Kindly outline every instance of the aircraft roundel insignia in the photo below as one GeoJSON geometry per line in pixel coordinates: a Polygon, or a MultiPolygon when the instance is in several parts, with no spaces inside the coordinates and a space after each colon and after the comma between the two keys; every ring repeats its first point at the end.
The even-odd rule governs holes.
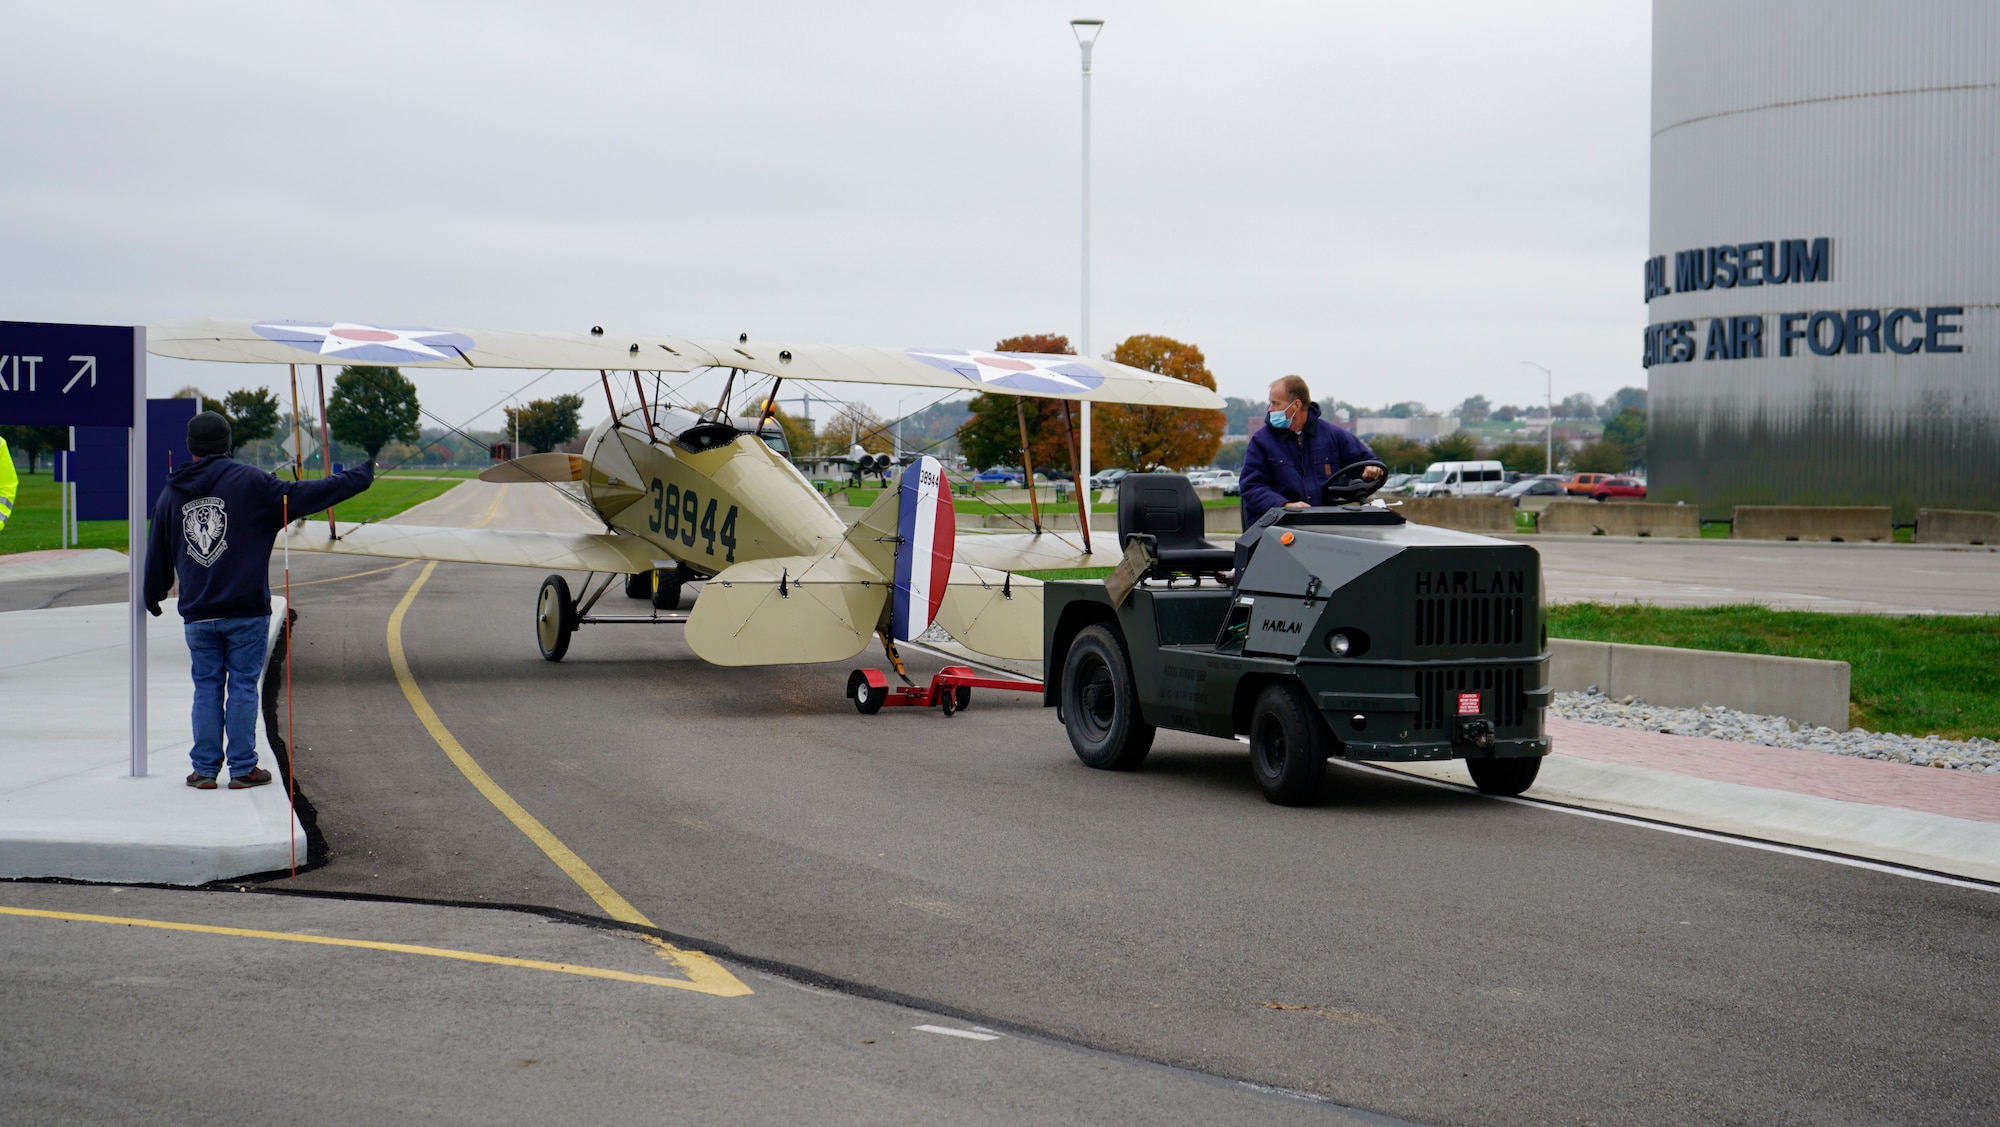
{"type": "Polygon", "coordinates": [[[1104,381],[1104,377],[1086,364],[1062,357],[969,350],[913,349],[906,350],[910,357],[936,368],[958,374],[973,384],[985,387],[1058,396],[1096,390],[1104,381]]]}
{"type": "Polygon", "coordinates": [[[253,330],[263,337],[327,359],[342,362],[403,363],[461,359],[461,353],[474,347],[474,340],[462,333],[408,326],[391,326],[344,322],[267,321],[254,323],[253,330]]]}
{"type": "Polygon", "coordinates": [[[955,522],[949,484],[937,459],[926,455],[905,468],[899,481],[898,532],[891,612],[893,636],[902,641],[913,641],[931,626],[948,587],[954,550],[955,522]]]}

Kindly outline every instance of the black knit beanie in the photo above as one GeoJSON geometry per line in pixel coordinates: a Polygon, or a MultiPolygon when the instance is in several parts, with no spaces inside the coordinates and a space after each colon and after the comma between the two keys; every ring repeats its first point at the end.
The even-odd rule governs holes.
{"type": "Polygon", "coordinates": [[[213,411],[202,411],[192,418],[187,426],[187,448],[190,454],[196,457],[228,453],[231,442],[231,429],[227,419],[213,411]]]}

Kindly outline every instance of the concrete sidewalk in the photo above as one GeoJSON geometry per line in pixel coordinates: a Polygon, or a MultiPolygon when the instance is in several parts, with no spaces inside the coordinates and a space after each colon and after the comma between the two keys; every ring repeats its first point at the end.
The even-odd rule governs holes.
{"type": "MultiPolygon", "coordinates": [[[[0,877],[64,877],[92,880],[194,884],[286,867],[307,857],[304,831],[290,810],[281,775],[269,786],[242,791],[197,791],[184,785],[192,736],[190,663],[175,605],[170,599],[162,618],[148,620],[148,776],[129,777],[127,607],[122,603],[0,613],[0,682],[5,684],[9,712],[0,741],[0,877]]],[[[280,774],[259,716],[260,765],[280,774]]],[[[275,643],[286,605],[275,597],[271,643],[275,643]]]]}
{"type": "MultiPolygon", "coordinates": [[[[2000,776],[1914,766],[1805,750],[1647,732],[1550,718],[1546,726],[1557,750],[1546,759],[1536,784],[1524,797],[1831,852],[2000,883],[2000,776]]],[[[1471,785],[1462,761],[1392,766],[1409,774],[1471,785]]]]}

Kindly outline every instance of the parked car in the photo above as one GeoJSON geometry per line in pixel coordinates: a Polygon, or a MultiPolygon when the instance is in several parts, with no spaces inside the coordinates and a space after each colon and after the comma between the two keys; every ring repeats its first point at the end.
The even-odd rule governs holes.
{"type": "Polygon", "coordinates": [[[1495,495],[1510,499],[1516,508],[1520,507],[1522,497],[1543,496],[1564,497],[1568,496],[1564,482],[1557,478],[1538,476],[1526,478],[1504,487],[1495,495]]]}
{"type": "Polygon", "coordinates": [[[1001,483],[1018,481],[1018,474],[1009,472],[1001,467],[994,467],[986,470],[977,475],[973,480],[982,483],[1001,483]]]}
{"type": "Polygon", "coordinates": [[[1594,496],[1597,486],[1616,475],[1602,473],[1583,472],[1570,474],[1565,483],[1568,492],[1574,495],[1594,496]]]}
{"type": "Polygon", "coordinates": [[[1113,468],[1092,475],[1091,484],[1093,489],[1115,488],[1123,477],[1127,476],[1130,471],[1122,468],[1113,468]]]}
{"type": "Polygon", "coordinates": [[[1644,498],[1647,494],[1646,484],[1630,476],[1609,477],[1598,485],[1592,493],[1592,499],[1600,502],[1615,498],[1644,498]]]}

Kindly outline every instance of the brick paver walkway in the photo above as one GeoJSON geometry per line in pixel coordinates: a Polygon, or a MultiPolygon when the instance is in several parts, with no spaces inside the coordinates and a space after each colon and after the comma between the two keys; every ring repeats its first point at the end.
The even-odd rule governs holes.
{"type": "Polygon", "coordinates": [[[1931,768],[1789,748],[1631,730],[1548,717],[1546,724],[1557,753],[1596,761],[1655,769],[1682,775],[1865,804],[1894,807],[2000,824],[2000,775],[1931,768]]]}

